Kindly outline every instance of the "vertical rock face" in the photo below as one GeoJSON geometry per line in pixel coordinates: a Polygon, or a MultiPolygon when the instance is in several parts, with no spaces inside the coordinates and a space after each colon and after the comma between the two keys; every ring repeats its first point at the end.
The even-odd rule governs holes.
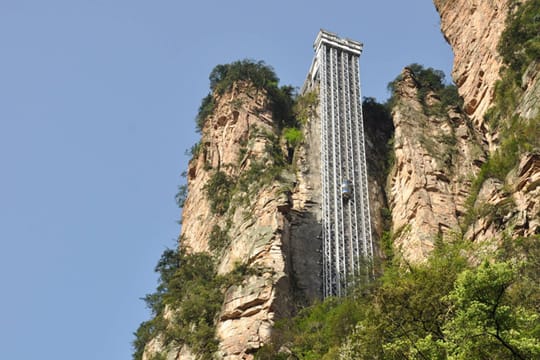
{"type": "Polygon", "coordinates": [[[321,164],[320,147],[320,120],[316,117],[308,120],[304,127],[304,142],[296,151],[295,157],[296,171],[296,185],[292,194],[293,206],[289,214],[291,222],[291,260],[293,277],[295,284],[303,298],[297,300],[305,304],[321,298],[322,280],[321,255],[322,243],[321,232],[322,200],[320,191],[321,187],[321,177],[320,168],[321,164]]]}
{"type": "Polygon", "coordinates": [[[395,129],[394,141],[395,161],[389,180],[388,195],[392,215],[395,244],[407,261],[421,261],[430,253],[437,237],[444,237],[453,232],[459,232],[459,216],[464,213],[464,204],[468,194],[471,176],[475,174],[483,156],[478,137],[467,117],[456,108],[440,113],[428,115],[430,106],[440,102],[433,94],[427,96],[428,103],[424,105],[418,99],[418,83],[411,71],[406,68],[401,75],[401,80],[396,87],[397,103],[392,113],[395,129]]]}
{"type": "Polygon", "coordinates": [[[226,274],[240,264],[254,270],[239,283],[227,289],[224,302],[217,325],[217,336],[220,341],[220,356],[224,359],[241,359],[251,358],[250,354],[269,339],[271,328],[275,318],[289,314],[288,302],[291,296],[288,275],[287,255],[289,244],[289,222],[285,215],[290,206],[285,182],[269,180],[265,182],[255,176],[247,180],[247,193],[232,194],[230,207],[223,215],[217,215],[211,211],[205,187],[212,175],[217,171],[221,171],[236,182],[256,164],[271,168],[274,161],[268,149],[274,146],[272,138],[277,136],[266,94],[246,84],[238,84],[233,90],[216,99],[214,114],[207,121],[202,131],[201,148],[197,156],[191,161],[188,171],[189,194],[183,212],[182,245],[190,247],[194,251],[209,251],[208,241],[215,225],[227,230],[229,242],[221,252],[216,253],[219,274],[226,274]]]}
{"type": "MultiPolygon", "coordinates": [[[[269,340],[275,320],[293,314],[296,305],[320,298],[320,240],[319,235],[320,207],[317,195],[319,170],[313,168],[318,160],[317,151],[311,151],[308,143],[298,149],[295,158],[298,169],[298,179],[289,166],[276,166],[276,152],[287,153],[282,147],[266,93],[246,83],[238,83],[228,92],[215,98],[215,107],[212,116],[208,117],[203,128],[201,142],[188,166],[188,195],[184,205],[180,245],[192,252],[209,252],[214,255],[219,275],[243,272],[241,279],[225,290],[223,306],[217,318],[216,333],[219,343],[218,359],[253,359],[253,353],[269,340]],[[208,193],[208,185],[218,171],[230,179],[231,196],[229,205],[221,212],[216,213],[208,193]],[[227,240],[217,250],[212,243],[216,228],[225,233],[227,240]]],[[[152,354],[165,352],[170,359],[197,359],[186,346],[165,350],[157,337],[147,345],[144,359],[149,359],[152,354]]]]}
{"type": "MultiPolygon", "coordinates": [[[[289,160],[293,164],[281,168],[279,173],[267,178],[267,170],[275,168],[275,151],[285,152],[272,116],[271,106],[265,92],[244,83],[237,83],[230,92],[215,98],[215,109],[203,126],[201,142],[187,168],[188,195],[184,205],[180,245],[192,252],[209,252],[213,254],[217,265],[218,273],[223,275],[243,269],[244,274],[240,280],[226,289],[221,310],[217,318],[216,333],[219,343],[218,359],[253,359],[253,353],[270,340],[275,320],[293,315],[297,308],[321,298],[321,218],[320,137],[319,120],[315,114],[303,127],[304,139],[289,160]],[[231,187],[236,189],[231,195],[230,204],[224,213],[216,213],[208,193],[208,185],[219,171],[232,180],[231,187]],[[227,241],[217,251],[212,243],[213,232],[217,228],[227,233],[227,241]]],[[[198,359],[187,346],[164,347],[159,336],[148,343],[143,360],[149,360],[153,354],[166,354],[168,359],[198,359]]],[[[371,200],[385,205],[382,176],[370,172],[371,200]]],[[[375,223],[381,224],[379,206],[372,207],[375,223]]],[[[381,226],[374,226],[375,235],[380,235],[381,226]]]]}
{"type": "Polygon", "coordinates": [[[502,60],[498,54],[497,47],[501,34],[505,27],[505,22],[511,0],[434,0],[435,5],[441,17],[441,28],[454,53],[454,63],[452,75],[461,95],[464,99],[464,109],[467,115],[471,117],[475,125],[481,125],[483,121],[483,115],[491,105],[495,83],[499,78],[499,70],[502,64],[502,60]]]}
{"type": "Polygon", "coordinates": [[[522,77],[522,88],[524,91],[523,97],[516,111],[519,114],[526,119],[532,119],[536,117],[540,114],[540,58],[530,64],[522,77]]]}
{"type": "MultiPolygon", "coordinates": [[[[478,189],[471,189],[472,182],[489,156],[494,156],[501,139],[498,131],[490,130],[484,120],[484,114],[494,103],[494,88],[503,62],[496,49],[504,28],[511,0],[482,1],[478,0],[434,0],[441,17],[441,29],[455,52],[453,78],[464,101],[464,114],[456,108],[449,110],[447,114],[435,114],[429,108],[439,100],[429,93],[423,105],[418,99],[418,85],[411,71],[405,70],[397,87],[397,105],[393,108],[395,164],[390,175],[387,193],[392,214],[395,243],[408,261],[421,261],[429,253],[437,237],[445,237],[455,233],[475,241],[496,241],[504,237],[530,236],[539,232],[539,184],[538,151],[523,153],[504,180],[487,178],[478,189]]],[[[538,114],[540,94],[538,76],[539,69],[538,62],[532,62],[522,78],[522,94],[518,100],[515,113],[521,116],[523,121],[533,121],[538,114]]]]}
{"type": "MultiPolygon", "coordinates": [[[[487,110],[494,105],[494,88],[503,61],[496,50],[513,2],[509,0],[482,1],[478,0],[458,0],[454,1],[434,0],[435,5],[441,16],[441,29],[452,47],[455,55],[453,73],[454,80],[465,102],[465,112],[471,117],[477,131],[489,144],[489,151],[492,156],[502,140],[497,130],[491,132],[484,122],[483,117],[487,110]]],[[[537,151],[522,154],[514,165],[514,169],[503,180],[492,178],[486,180],[482,185],[472,209],[476,215],[470,225],[464,229],[464,237],[475,240],[495,240],[504,237],[529,236],[539,232],[538,217],[538,184],[535,180],[539,175],[537,151]]],[[[521,83],[521,94],[517,101],[515,113],[521,117],[523,122],[532,121],[538,116],[540,105],[540,64],[538,60],[531,63],[523,75],[521,83]]],[[[501,121],[509,123],[512,119],[501,119],[501,121]]]]}
{"type": "Polygon", "coordinates": [[[491,178],[485,181],[480,190],[474,206],[478,215],[466,231],[465,237],[479,241],[488,241],[499,240],[505,235],[514,238],[520,236],[527,237],[540,233],[540,152],[525,153],[521,158],[515,169],[510,172],[504,181],[491,178]]]}

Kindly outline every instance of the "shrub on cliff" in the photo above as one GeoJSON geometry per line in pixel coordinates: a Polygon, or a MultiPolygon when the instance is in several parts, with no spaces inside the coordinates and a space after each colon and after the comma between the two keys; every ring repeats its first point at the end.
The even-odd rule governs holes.
{"type": "Polygon", "coordinates": [[[374,287],[355,292],[342,299],[331,298],[303,310],[295,318],[284,320],[276,326],[273,343],[261,348],[255,359],[276,359],[280,350],[286,348],[294,354],[289,358],[306,359],[332,359],[348,360],[371,359],[532,359],[540,357],[540,318],[537,313],[540,300],[540,287],[536,279],[539,267],[540,236],[508,241],[498,253],[496,258],[475,267],[468,262],[472,253],[478,261],[478,251],[465,242],[445,243],[438,241],[430,258],[423,264],[404,264],[400,259],[390,265],[374,287]]]}
{"type": "MultiPolygon", "coordinates": [[[[445,84],[445,75],[443,71],[434,69],[430,67],[426,68],[422,65],[415,63],[406,66],[412,73],[417,83],[417,97],[424,107],[426,114],[433,114],[444,115],[449,106],[456,106],[460,107],[464,104],[457,91],[457,87],[452,84],[445,84]],[[440,102],[428,107],[426,103],[426,97],[431,91],[439,98],[440,102]]],[[[398,84],[402,81],[402,75],[400,74],[392,81],[387,85],[387,89],[390,91],[391,95],[386,104],[387,108],[391,111],[392,107],[396,105],[397,98],[396,93],[398,84]]]]}
{"type": "Polygon", "coordinates": [[[188,188],[187,184],[183,184],[178,186],[178,191],[175,196],[175,201],[177,205],[179,208],[183,208],[185,204],[186,198],[187,198],[188,188]]]}
{"type": "Polygon", "coordinates": [[[196,118],[196,128],[198,132],[201,132],[206,120],[208,116],[212,115],[215,107],[215,101],[213,95],[210,93],[202,99],[196,118]]]}
{"type": "Polygon", "coordinates": [[[540,59],[540,0],[530,0],[523,3],[514,2],[514,5],[518,7],[516,11],[510,13],[507,19],[506,27],[502,34],[497,48],[505,63],[511,70],[514,74],[514,78],[519,84],[521,81],[521,76],[530,62],[540,59]]]}
{"type": "Polygon", "coordinates": [[[220,64],[214,67],[209,76],[211,92],[203,99],[196,120],[197,131],[201,131],[208,116],[213,113],[215,105],[215,100],[214,96],[222,95],[233,87],[234,84],[240,81],[248,82],[258,89],[265,90],[270,100],[273,117],[279,128],[292,124],[294,122],[294,118],[292,109],[294,104],[294,88],[290,86],[278,86],[279,80],[272,67],[268,65],[263,61],[256,61],[248,59],[244,59],[227,64],[220,64]]]}
{"type": "Polygon", "coordinates": [[[166,249],[154,270],[160,275],[156,292],[147,295],[144,299],[152,312],[153,319],[142,323],[135,334],[133,359],[138,360],[142,359],[144,348],[149,341],[159,335],[165,346],[172,343],[177,344],[187,344],[193,352],[204,358],[209,358],[217,349],[217,341],[215,337],[215,317],[221,308],[223,297],[222,287],[224,283],[223,277],[217,276],[212,258],[208,253],[188,253],[184,250],[178,250],[166,249]],[[165,310],[167,306],[170,312],[165,317],[165,310]]]}
{"type": "Polygon", "coordinates": [[[502,34],[498,44],[497,49],[503,60],[504,65],[500,72],[501,78],[495,83],[494,105],[483,115],[492,128],[497,128],[513,115],[523,93],[521,86],[522,77],[526,69],[531,63],[540,59],[540,0],[531,0],[524,3],[512,3],[518,7],[514,12],[512,6],[506,22],[506,27],[502,34]]]}
{"type": "Polygon", "coordinates": [[[214,67],[209,76],[211,90],[216,92],[217,94],[222,95],[227,91],[231,89],[234,83],[240,81],[250,81],[257,89],[269,89],[277,86],[279,80],[272,67],[268,65],[263,61],[256,61],[248,59],[244,59],[227,64],[221,64],[214,67]]]}
{"type": "Polygon", "coordinates": [[[218,252],[222,250],[230,241],[227,231],[229,229],[222,229],[219,225],[214,225],[211,231],[209,236],[208,243],[209,247],[212,252],[218,252]]]}
{"type": "Polygon", "coordinates": [[[297,146],[302,142],[303,138],[303,134],[301,130],[295,127],[291,127],[289,128],[285,128],[283,134],[283,135],[289,146],[293,147],[293,148],[297,146]]]}
{"type": "Polygon", "coordinates": [[[319,104],[319,96],[318,91],[312,91],[296,96],[295,103],[293,109],[294,114],[298,122],[302,125],[307,124],[308,120],[317,116],[317,108],[319,104]]]}
{"type": "Polygon", "coordinates": [[[223,172],[218,170],[212,176],[208,181],[204,188],[205,191],[210,204],[211,209],[214,214],[222,215],[228,210],[232,194],[233,183],[231,179],[227,174],[223,172]]]}

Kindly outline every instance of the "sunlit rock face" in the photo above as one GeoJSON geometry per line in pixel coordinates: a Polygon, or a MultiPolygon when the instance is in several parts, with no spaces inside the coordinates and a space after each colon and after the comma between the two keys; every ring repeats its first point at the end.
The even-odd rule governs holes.
{"type": "MultiPolygon", "coordinates": [[[[453,78],[464,101],[464,111],[472,119],[475,130],[484,140],[486,152],[493,154],[500,144],[500,134],[497,129],[490,129],[483,119],[487,110],[494,105],[494,90],[496,81],[500,78],[499,72],[503,64],[497,49],[512,2],[508,0],[493,0],[489,1],[473,0],[433,0],[441,18],[441,29],[445,37],[452,47],[454,54],[453,78]]],[[[521,155],[513,170],[503,180],[489,179],[481,187],[473,208],[478,217],[462,231],[467,239],[483,241],[500,241],[504,235],[513,238],[520,236],[529,236],[540,232],[538,204],[538,180],[540,170],[538,166],[538,150],[521,155]]],[[[533,61],[528,67],[522,77],[521,86],[522,93],[514,112],[525,121],[529,121],[537,116],[540,111],[540,61],[533,61]]],[[[511,119],[501,119],[507,122],[511,119]]]]}
{"type": "Polygon", "coordinates": [[[464,98],[464,109],[466,114],[471,117],[476,126],[480,126],[483,122],[483,115],[491,105],[495,83],[499,78],[499,70],[502,64],[502,60],[497,51],[497,46],[501,35],[504,29],[509,5],[511,1],[507,0],[433,0],[441,18],[441,29],[445,37],[452,47],[454,54],[453,78],[459,90],[460,95],[464,98]]]}
{"type": "MultiPolygon", "coordinates": [[[[183,210],[180,245],[194,252],[213,252],[219,275],[228,274],[240,265],[244,267],[245,275],[235,284],[224,290],[224,302],[217,318],[216,335],[219,341],[218,357],[222,359],[252,359],[255,351],[269,341],[275,320],[292,315],[299,305],[320,298],[320,211],[317,181],[320,171],[311,169],[319,156],[305,145],[299,147],[293,160],[298,166],[288,166],[273,180],[263,180],[258,174],[251,179],[247,189],[233,194],[228,210],[220,215],[212,211],[206,188],[208,182],[216,171],[221,171],[237,182],[256,164],[271,167],[275,160],[272,150],[279,136],[266,93],[246,83],[237,83],[231,90],[215,98],[215,109],[202,128],[200,145],[189,164],[187,173],[188,193],[183,210]],[[215,226],[227,230],[229,241],[222,250],[212,250],[208,242],[215,226]]],[[[159,346],[159,339],[155,339],[147,347],[145,358],[153,354],[165,352],[170,359],[191,359],[195,357],[186,346],[168,350],[159,346]]]]}
{"type": "Polygon", "coordinates": [[[405,68],[396,87],[396,104],[393,109],[392,116],[395,128],[394,141],[395,161],[390,174],[387,193],[392,214],[393,232],[395,237],[394,246],[403,256],[406,261],[418,262],[423,261],[432,250],[437,238],[453,236],[460,231],[459,218],[465,211],[464,207],[465,201],[469,194],[470,179],[478,170],[484,156],[478,136],[466,115],[461,113],[458,108],[452,107],[439,114],[430,114],[429,108],[439,102],[435,94],[426,94],[426,104],[422,104],[418,97],[419,85],[411,70],[405,68]]]}

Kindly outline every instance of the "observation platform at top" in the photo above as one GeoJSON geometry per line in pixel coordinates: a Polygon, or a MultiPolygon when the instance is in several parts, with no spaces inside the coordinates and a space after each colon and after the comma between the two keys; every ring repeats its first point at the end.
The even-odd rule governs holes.
{"type": "Polygon", "coordinates": [[[359,57],[363,50],[363,43],[347,38],[341,38],[336,34],[321,28],[313,45],[313,47],[315,54],[304,83],[300,91],[301,94],[311,91],[318,85],[318,74],[320,58],[319,56],[322,48],[327,47],[335,48],[356,56],[359,57]]]}
{"type": "Polygon", "coordinates": [[[357,41],[345,38],[340,38],[337,34],[321,29],[314,43],[314,49],[316,53],[321,46],[325,45],[343,50],[349,53],[359,56],[361,55],[363,47],[362,43],[357,41]]]}

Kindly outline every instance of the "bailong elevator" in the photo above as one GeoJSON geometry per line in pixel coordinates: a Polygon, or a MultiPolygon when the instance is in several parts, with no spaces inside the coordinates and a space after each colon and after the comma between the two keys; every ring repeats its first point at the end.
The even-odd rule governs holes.
{"type": "Polygon", "coordinates": [[[367,173],[359,73],[359,58],[362,52],[362,44],[356,41],[340,38],[334,34],[321,29],[314,44],[315,55],[302,92],[319,91],[318,121],[320,121],[320,142],[322,226],[322,289],[323,297],[345,295],[348,286],[367,281],[373,276],[373,245],[371,231],[367,173]]]}

